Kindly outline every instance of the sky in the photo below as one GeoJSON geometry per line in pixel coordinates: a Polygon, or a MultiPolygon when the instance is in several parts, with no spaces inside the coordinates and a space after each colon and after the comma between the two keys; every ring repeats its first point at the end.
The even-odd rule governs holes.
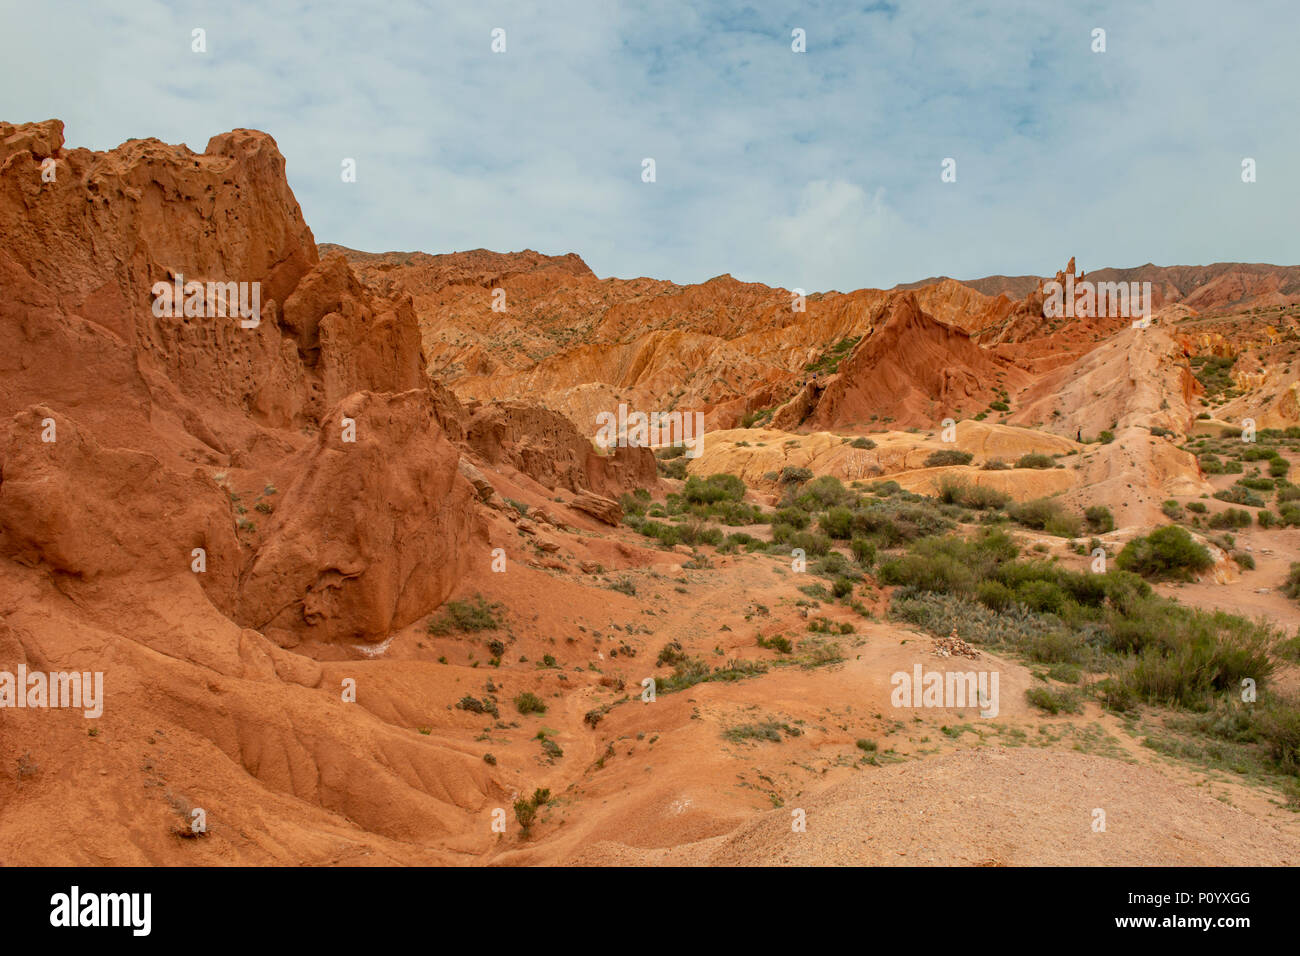
{"type": "Polygon", "coordinates": [[[1300,264],[1299,16],[1292,0],[1276,2],[1038,2],[708,3],[536,0],[352,3],[0,0],[0,121],[64,120],[67,145],[101,149],[149,136],[202,151],[210,137],[238,126],[269,132],[287,159],[287,175],[316,239],[370,251],[534,250],[581,256],[598,275],[698,282],[721,274],[809,292],[886,286],[932,276],[1051,275],[1076,255],[1080,269],[1238,261],[1300,264]],[[343,182],[343,159],[356,160],[356,182],[343,182]],[[944,159],[955,159],[955,182],[942,182],[944,159]],[[1241,181],[1246,158],[1255,160],[1255,183],[1241,181]],[[793,30],[805,31],[806,52],[793,51],[793,30]],[[655,182],[642,181],[646,158],[654,159],[655,182]],[[203,29],[206,52],[193,51],[195,29],[203,29]],[[1095,52],[1095,29],[1105,30],[1105,52],[1095,52]],[[497,29],[504,31],[505,52],[491,49],[497,29]]]}

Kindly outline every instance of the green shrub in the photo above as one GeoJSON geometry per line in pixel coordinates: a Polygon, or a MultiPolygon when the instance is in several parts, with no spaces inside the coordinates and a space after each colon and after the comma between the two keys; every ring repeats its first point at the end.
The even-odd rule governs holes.
{"type": "Polygon", "coordinates": [[[667,643],[659,652],[656,661],[656,666],[674,666],[688,660],[679,641],[674,640],[667,643]]]}
{"type": "Polygon", "coordinates": [[[778,509],[770,515],[772,525],[781,524],[789,525],[799,530],[807,529],[811,521],[810,515],[804,509],[791,507],[778,509]]]}
{"type": "Polygon", "coordinates": [[[518,799],[514,802],[515,813],[522,830],[528,831],[534,822],[539,808],[550,802],[550,790],[545,788],[537,788],[531,797],[526,799],[522,798],[518,799]]]}
{"type": "Polygon", "coordinates": [[[819,510],[831,507],[844,505],[853,502],[855,495],[843,486],[840,480],[834,476],[824,475],[806,483],[801,490],[798,503],[807,510],[819,510]]]}
{"type": "Polygon", "coordinates": [[[1011,518],[1022,525],[1039,530],[1043,530],[1050,519],[1064,512],[1059,502],[1044,498],[1039,498],[1010,506],[1008,512],[1011,518]]]}
{"type": "Polygon", "coordinates": [[[1281,588],[1282,592],[1289,598],[1295,600],[1300,599],[1300,563],[1291,563],[1288,574],[1281,588]]]}
{"type": "Polygon", "coordinates": [[[1055,689],[1043,686],[1035,686],[1026,691],[1026,698],[1030,704],[1052,715],[1056,715],[1062,712],[1069,713],[1077,713],[1082,710],[1078,691],[1073,689],[1055,689]]]}
{"type": "Polygon", "coordinates": [[[1240,453],[1237,457],[1246,462],[1250,462],[1273,459],[1278,456],[1278,452],[1274,449],[1268,448],[1255,444],[1251,444],[1240,453]]]}
{"type": "MultiPolygon", "coordinates": [[[[1229,371],[1235,363],[1236,357],[1225,357],[1209,355],[1192,356],[1189,363],[1193,370],[1195,376],[1205,389],[1208,397],[1215,399],[1224,392],[1233,388],[1233,382],[1229,371]]],[[[1237,434],[1234,429],[1230,434],[1237,434]]]]}
{"type": "Polygon", "coordinates": [[[954,449],[946,449],[930,453],[922,465],[927,468],[948,466],[967,465],[973,460],[973,454],[964,452],[954,449]]]}
{"type": "Polygon", "coordinates": [[[1028,453],[1020,457],[1015,463],[1015,467],[1019,468],[1034,469],[1046,469],[1055,467],[1055,460],[1049,455],[1038,453],[1028,453]]]}
{"type": "Polygon", "coordinates": [[[515,696],[513,701],[517,709],[520,714],[525,714],[535,713],[542,714],[546,712],[547,708],[544,702],[536,695],[529,691],[525,691],[515,696]]]}
{"type": "Polygon", "coordinates": [[[1148,536],[1135,538],[1128,542],[1117,557],[1117,566],[1121,569],[1159,580],[1168,579],[1190,580],[1198,573],[1212,566],[1213,560],[1206,549],[1195,542],[1184,528],[1177,526],[1167,526],[1155,530],[1148,536]]]}
{"type": "Polygon", "coordinates": [[[1059,501],[1045,497],[1009,506],[1008,513],[1011,518],[1024,526],[1065,537],[1075,537],[1080,533],[1081,524],[1078,518],[1067,514],[1059,501]]]}
{"type": "Polygon", "coordinates": [[[1010,494],[988,486],[971,485],[959,503],[969,508],[977,510],[995,510],[1003,508],[1009,504],[1012,499],[1010,494]]]}
{"type": "Polygon", "coordinates": [[[1258,711],[1253,722],[1271,755],[1287,773],[1300,776],[1300,703],[1293,699],[1283,698],[1273,695],[1258,711]]]}
{"type": "Polygon", "coordinates": [[[1068,538],[1074,538],[1080,535],[1082,528],[1082,524],[1079,516],[1063,513],[1049,520],[1044,529],[1046,533],[1059,537],[1068,538]]]}
{"type": "Polygon", "coordinates": [[[1265,529],[1274,527],[1277,523],[1277,518],[1272,511],[1265,510],[1261,510],[1256,513],[1257,522],[1260,527],[1265,529]]]}
{"type": "Polygon", "coordinates": [[[861,564],[868,567],[874,563],[876,555],[876,546],[866,538],[855,537],[850,542],[850,549],[855,559],[861,564]]]}
{"type": "Polygon", "coordinates": [[[1288,483],[1284,485],[1278,484],[1276,495],[1276,500],[1279,505],[1288,502],[1300,499],[1300,485],[1296,485],[1288,483]]]}
{"type": "Polygon", "coordinates": [[[1147,646],[1141,653],[1126,678],[1129,687],[1139,696],[1152,703],[1202,708],[1211,693],[1239,689],[1241,678],[1248,677],[1261,681],[1273,670],[1262,642],[1245,642],[1236,634],[1229,634],[1218,640],[1214,635],[1203,635],[1183,640],[1172,647],[1147,646]]]}
{"type": "Polygon", "coordinates": [[[639,527],[639,533],[647,537],[655,538],[663,547],[671,547],[682,542],[682,531],[680,525],[664,523],[652,520],[645,520],[639,527]]]}
{"type": "Polygon", "coordinates": [[[499,603],[486,601],[481,594],[477,594],[469,601],[453,600],[445,602],[439,617],[430,619],[426,626],[427,633],[434,635],[444,635],[453,631],[472,632],[501,628],[504,607],[499,603]]]}
{"type": "Polygon", "coordinates": [[[876,575],[882,583],[908,586],[919,590],[974,594],[977,583],[992,575],[1000,564],[1014,559],[1019,550],[1008,535],[1000,531],[988,531],[970,539],[947,537],[929,537],[916,542],[906,555],[881,562],[876,575]]]}
{"type": "Polygon", "coordinates": [[[908,586],[919,590],[964,593],[974,589],[977,580],[973,570],[950,555],[945,554],[929,555],[909,554],[881,562],[877,570],[877,578],[882,584],[908,586]]]}
{"type": "Polygon", "coordinates": [[[1186,504],[1186,510],[1199,514],[1203,514],[1207,512],[1207,507],[1203,502],[1197,501],[1193,501],[1186,504]]]}
{"type": "Polygon", "coordinates": [[[774,635],[766,639],[760,635],[757,639],[758,646],[768,649],[774,650],[781,654],[792,654],[793,646],[790,640],[782,635],[774,635]]]}
{"type": "Polygon", "coordinates": [[[853,528],[855,536],[869,537],[876,540],[881,547],[889,548],[925,537],[949,531],[954,527],[954,523],[937,510],[932,504],[918,503],[902,500],[900,495],[884,501],[871,502],[868,506],[855,510],[853,528]]]}
{"type": "Polygon", "coordinates": [[[858,449],[865,449],[869,450],[877,447],[876,443],[871,439],[864,437],[858,437],[851,442],[851,447],[858,449]]]}
{"type": "Polygon", "coordinates": [[[1090,532],[1094,534],[1102,534],[1113,530],[1115,526],[1113,515],[1107,506],[1095,505],[1086,509],[1084,519],[1090,532]]]}
{"type": "Polygon", "coordinates": [[[816,574],[829,577],[844,576],[856,581],[862,579],[862,575],[845,556],[837,551],[831,551],[813,565],[816,574]]]}
{"type": "Polygon", "coordinates": [[[947,504],[955,504],[976,510],[995,510],[1004,507],[1011,501],[1011,495],[991,487],[975,485],[964,479],[945,474],[939,481],[937,487],[939,499],[947,504]]]}
{"type": "Polygon", "coordinates": [[[1208,523],[1210,528],[1217,530],[1221,529],[1242,528],[1248,527],[1253,523],[1250,512],[1240,509],[1229,508],[1211,516],[1208,523]]]}
{"type": "Polygon", "coordinates": [[[984,470],[1007,470],[1013,467],[1001,458],[993,458],[985,461],[981,467],[984,470]]]}
{"type": "Polygon", "coordinates": [[[794,466],[786,466],[781,470],[779,479],[782,484],[797,484],[805,482],[813,477],[813,472],[807,468],[794,466]]]}
{"type": "Polygon", "coordinates": [[[819,522],[819,530],[831,539],[846,540],[852,536],[853,526],[853,513],[848,507],[837,506],[829,509],[821,518],[819,522]]]}
{"type": "Polygon", "coordinates": [[[740,742],[746,740],[753,740],[778,743],[783,740],[782,732],[789,736],[798,736],[802,734],[801,730],[788,724],[770,720],[766,720],[756,724],[745,724],[729,728],[723,732],[723,737],[732,742],[740,742]]]}
{"type": "Polygon", "coordinates": [[[964,479],[945,474],[938,482],[936,488],[938,498],[946,504],[959,504],[970,487],[969,482],[964,479]]]}
{"type": "Polygon", "coordinates": [[[688,477],[682,491],[682,496],[691,504],[711,504],[724,501],[738,501],[744,498],[746,487],[741,479],[733,475],[722,473],[702,478],[695,476],[688,477]]]}
{"type": "Polygon", "coordinates": [[[683,544],[694,546],[705,544],[716,546],[722,542],[723,532],[717,528],[709,527],[705,521],[697,515],[693,515],[688,519],[677,526],[678,540],[683,544]]]}
{"type": "Polygon", "coordinates": [[[1137,699],[1131,688],[1123,681],[1112,677],[1108,677],[1096,683],[1092,688],[1102,706],[1110,711],[1123,714],[1131,711],[1136,707],[1137,699]]]}
{"type": "Polygon", "coordinates": [[[786,543],[792,548],[799,548],[804,550],[807,555],[819,556],[827,554],[830,548],[830,540],[824,535],[811,532],[800,531],[792,533],[786,543]]]}
{"type": "Polygon", "coordinates": [[[1055,583],[1044,580],[1030,580],[1022,583],[1016,588],[1015,595],[1016,600],[1031,610],[1044,613],[1058,613],[1063,610],[1068,599],[1064,591],[1055,583]]]}
{"type": "Polygon", "coordinates": [[[687,461],[683,458],[678,458],[668,461],[661,460],[657,462],[657,469],[660,475],[664,477],[679,480],[683,480],[687,478],[687,461]]]}
{"type": "Polygon", "coordinates": [[[1230,503],[1245,505],[1258,508],[1264,507],[1265,502],[1259,496],[1252,493],[1247,489],[1239,485],[1234,485],[1230,488],[1214,492],[1212,497],[1218,500],[1230,503]]]}
{"type": "Polygon", "coordinates": [[[781,523],[772,525],[772,541],[776,544],[786,545],[794,534],[798,532],[798,529],[791,525],[781,523]]]}
{"type": "Polygon", "coordinates": [[[979,602],[994,611],[1004,611],[1011,607],[1015,600],[1015,595],[1013,591],[1001,582],[996,580],[984,580],[978,584],[976,594],[979,602]]]}
{"type": "Polygon", "coordinates": [[[647,504],[634,495],[625,492],[620,497],[620,503],[624,511],[625,515],[645,515],[647,508],[647,504]]]}
{"type": "Polygon", "coordinates": [[[495,699],[490,696],[486,696],[480,700],[472,696],[466,695],[460,699],[456,705],[457,709],[478,714],[487,714],[499,718],[499,711],[495,699]]]}

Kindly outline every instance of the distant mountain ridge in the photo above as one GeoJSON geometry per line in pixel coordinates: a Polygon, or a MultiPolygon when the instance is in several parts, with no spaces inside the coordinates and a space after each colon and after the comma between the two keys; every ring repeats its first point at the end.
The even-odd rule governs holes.
{"type": "MultiPolygon", "coordinates": [[[[1179,265],[1162,267],[1151,263],[1129,268],[1104,268],[1083,272],[1080,277],[1097,282],[1151,282],[1167,304],[1180,302],[1198,310],[1290,304],[1300,300],[1300,265],[1283,266],[1260,263],[1220,262],[1202,266],[1179,265]]],[[[946,281],[956,282],[989,296],[1004,294],[1013,299],[1021,299],[1033,292],[1043,280],[1037,276],[1014,276],[994,275],[970,280],[962,280],[944,276],[928,278],[896,286],[901,290],[918,289],[946,281]]]]}

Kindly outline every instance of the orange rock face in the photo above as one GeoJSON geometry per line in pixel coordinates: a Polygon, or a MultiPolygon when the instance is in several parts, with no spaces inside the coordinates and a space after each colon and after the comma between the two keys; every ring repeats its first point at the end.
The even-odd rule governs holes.
{"type": "MultiPolygon", "coordinates": [[[[357,527],[388,490],[374,487],[392,461],[363,438],[330,470],[303,435],[324,427],[329,409],[357,392],[393,393],[425,388],[417,324],[409,302],[376,298],[358,282],[341,256],[318,263],[314,240],[284,179],[284,162],[270,136],[243,130],[214,137],[203,155],[152,140],[132,141],[109,153],[62,149],[62,124],[52,122],[30,127],[1,127],[0,274],[10,294],[0,304],[0,347],[17,368],[6,369],[0,399],[7,442],[3,496],[6,551],[80,577],[172,569],[188,574],[192,547],[208,548],[207,588],[228,610],[237,580],[258,588],[286,548],[283,513],[267,540],[248,539],[233,549],[235,526],[228,497],[198,465],[271,471],[288,464],[295,479],[318,482],[316,507],[328,507],[332,494],[357,527]],[[235,315],[170,315],[155,308],[154,286],[183,281],[257,284],[260,314],[250,329],[235,315]],[[88,511],[49,515],[60,490],[88,511]],[[57,425],[58,441],[40,443],[36,428],[48,412],[57,425]],[[42,181],[40,159],[55,159],[54,181],[42,181]],[[342,507],[362,485],[373,498],[342,507]]],[[[457,453],[439,432],[426,394],[424,417],[404,423],[365,421],[370,428],[419,431],[426,445],[414,444],[432,474],[419,477],[438,492],[439,507],[413,511],[403,535],[369,549],[344,534],[339,553],[320,560],[347,566],[330,627],[367,638],[442,601],[454,581],[469,522],[461,511],[468,486],[452,489],[457,453]],[[389,545],[427,549],[433,538],[441,544],[420,560],[444,559],[436,581],[417,594],[377,584],[389,545]]],[[[320,584],[311,574],[289,575],[281,567],[278,600],[321,602],[320,584]]],[[[262,599],[251,593],[239,600],[263,624],[262,599]]],[[[293,626],[312,630],[308,611],[293,626]]]]}
{"type": "Polygon", "coordinates": [[[827,429],[857,423],[865,424],[873,417],[891,420],[898,425],[936,427],[944,418],[960,419],[980,412],[997,398],[999,388],[1017,390],[1028,379],[1024,371],[977,345],[965,331],[939,322],[922,311],[913,292],[896,293],[881,309],[873,334],[858,345],[854,352],[840,364],[838,373],[829,381],[806,422],[813,427],[827,429]]]}
{"type": "Polygon", "coordinates": [[[232,609],[241,560],[227,497],[201,468],[168,468],[155,456],[140,450],[102,446],[73,420],[45,406],[34,405],[13,417],[0,488],[0,541],[6,554],[23,564],[43,566],[54,573],[86,581],[142,579],[154,582],[192,574],[193,549],[204,550],[209,571],[198,577],[212,603],[228,612],[232,609]]]}
{"type": "MultiPolygon", "coordinates": [[[[747,414],[780,406],[803,388],[807,367],[839,341],[869,334],[889,294],[881,290],[797,294],[723,276],[692,287],[647,279],[597,279],[577,256],[549,257],[530,251],[505,256],[479,250],[442,256],[390,253],[375,255],[343,250],[365,282],[380,291],[405,290],[412,296],[431,370],[464,400],[512,399],[542,403],[567,415],[584,436],[595,433],[597,413],[614,410],[620,402],[643,411],[704,411],[708,428],[732,428],[747,414]]],[[[931,314],[970,332],[1002,321],[1015,305],[1007,296],[987,296],[950,279],[916,291],[917,301],[931,314]]]]}
{"type": "MultiPolygon", "coordinates": [[[[808,419],[806,387],[811,368],[827,368],[826,355],[840,342],[873,337],[894,295],[883,290],[797,294],[723,276],[690,287],[648,279],[598,279],[576,255],[549,257],[532,251],[504,255],[480,250],[436,256],[419,253],[366,253],[323,245],[325,254],[343,253],[365,283],[380,294],[410,293],[431,371],[464,401],[507,399],[543,404],[566,415],[584,436],[595,432],[597,415],[625,403],[638,410],[703,411],[710,430],[736,427],[746,415],[782,408],[785,427],[808,419]]],[[[931,331],[944,343],[962,341],[938,330],[945,326],[966,334],[1005,372],[1007,388],[1073,362],[1132,321],[1128,317],[1046,319],[1042,277],[993,277],[969,283],[938,279],[908,286],[921,312],[939,325],[931,331]]],[[[1300,278],[1281,268],[1227,265],[1203,269],[1146,267],[1085,273],[1090,282],[1151,281],[1153,310],[1182,300],[1197,301],[1206,282],[1248,294],[1256,286],[1230,277],[1255,276],[1260,289],[1292,290],[1300,278]]],[[[930,401],[952,401],[969,390],[970,373],[954,367],[941,395],[918,389],[930,401]]],[[[866,392],[852,412],[885,419],[900,407],[894,397],[880,405],[866,392]]],[[[987,364],[969,349],[961,353],[977,371],[987,364]]],[[[1055,280],[1076,272],[1073,259],[1055,280]]]]}
{"type": "MultiPolygon", "coordinates": [[[[7,446],[0,498],[5,553],[79,577],[148,572],[189,574],[192,549],[207,550],[205,589],[222,609],[281,640],[374,641],[441,604],[465,572],[465,549],[478,528],[468,483],[456,473],[460,450],[448,440],[444,427],[480,460],[510,468],[545,486],[610,495],[657,482],[652,453],[624,448],[602,458],[562,415],[522,403],[466,408],[427,378],[416,315],[405,291],[384,297],[361,283],[341,254],[318,260],[314,240],[284,179],[284,162],[269,135],[242,130],[214,137],[203,155],[152,140],[132,141],[109,153],[63,149],[61,123],[1,125],[0,244],[0,345],[7,363],[0,381],[0,436],[7,446]],[[257,283],[261,312],[253,328],[231,315],[158,315],[153,286],[178,281],[257,283]],[[243,517],[214,477],[222,468],[239,475],[284,476],[273,516],[243,517]],[[53,420],[58,441],[41,443],[41,422],[53,420]],[[54,181],[42,181],[42,159],[55,160],[54,181]],[[342,440],[342,418],[353,421],[355,441],[342,440]]],[[[466,263],[452,279],[500,281],[488,263],[466,263]]],[[[565,274],[587,275],[574,256],[565,274]]]]}
{"type": "Polygon", "coordinates": [[[298,452],[287,465],[295,480],[285,489],[259,549],[242,576],[239,622],[269,634],[302,635],[324,641],[378,641],[444,602],[469,566],[466,545],[475,529],[471,486],[457,471],[458,454],[437,426],[429,393],[423,388],[400,393],[358,392],[347,397],[327,415],[314,443],[298,452]]]}

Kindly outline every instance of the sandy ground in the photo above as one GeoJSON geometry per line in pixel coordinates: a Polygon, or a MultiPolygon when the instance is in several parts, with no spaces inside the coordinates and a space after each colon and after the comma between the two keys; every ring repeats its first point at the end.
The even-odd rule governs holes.
{"type": "Polygon", "coordinates": [[[569,861],[579,865],[903,865],[907,866],[1118,865],[1294,866],[1300,861],[1300,820],[1285,811],[1258,817],[1192,786],[1171,783],[1161,770],[1088,754],[1050,750],[994,748],[959,752],[916,763],[874,769],[801,801],[807,831],[795,832],[793,810],[775,810],[726,836],[659,851],[603,842],[569,861]]]}

